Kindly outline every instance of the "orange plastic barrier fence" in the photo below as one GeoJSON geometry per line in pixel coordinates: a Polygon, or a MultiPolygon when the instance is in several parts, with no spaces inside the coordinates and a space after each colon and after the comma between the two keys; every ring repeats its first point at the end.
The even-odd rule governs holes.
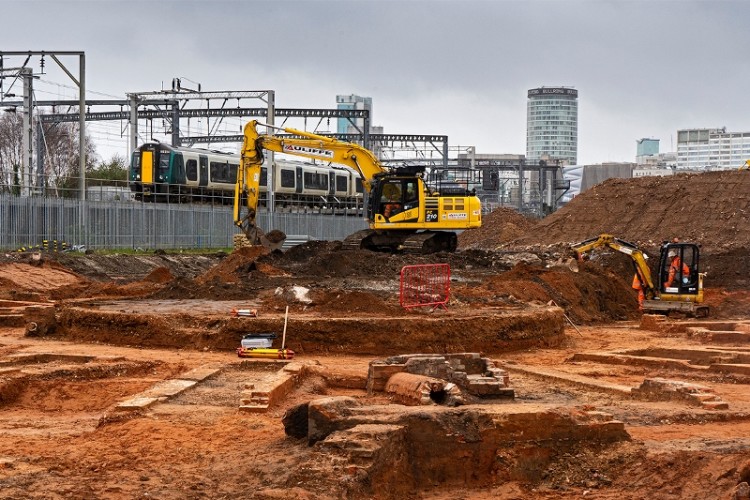
{"type": "Polygon", "coordinates": [[[450,291],[450,264],[429,264],[427,265],[416,265],[404,266],[401,271],[400,288],[400,303],[402,307],[407,308],[430,306],[434,308],[440,307],[447,309],[446,305],[449,299],[450,291]]]}

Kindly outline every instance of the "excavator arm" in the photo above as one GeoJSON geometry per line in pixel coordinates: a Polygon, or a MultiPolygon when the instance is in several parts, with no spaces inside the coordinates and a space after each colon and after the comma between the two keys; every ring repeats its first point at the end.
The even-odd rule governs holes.
{"type": "Polygon", "coordinates": [[[578,260],[582,260],[587,252],[599,248],[610,248],[630,256],[634,264],[635,270],[647,298],[653,298],[657,296],[658,292],[651,275],[650,269],[647,263],[647,255],[639,249],[636,245],[608,234],[602,234],[597,237],[586,240],[572,246],[573,254],[578,260]]]}
{"type": "Polygon", "coordinates": [[[376,176],[387,172],[371,151],[356,144],[340,141],[336,139],[291,128],[278,128],[263,124],[262,125],[279,130],[297,137],[291,138],[259,133],[257,129],[259,123],[254,120],[247,123],[244,129],[244,138],[241,153],[241,162],[235,187],[233,214],[234,223],[243,230],[252,245],[260,244],[269,247],[269,243],[256,223],[257,210],[260,194],[260,187],[261,170],[264,158],[263,151],[266,150],[328,161],[349,167],[360,174],[365,189],[369,192],[376,176]],[[245,215],[241,215],[243,203],[247,210],[245,215]]]}
{"type": "Polygon", "coordinates": [[[247,147],[248,140],[246,136],[243,146],[241,161],[237,174],[237,180],[235,186],[233,210],[233,221],[244,233],[251,245],[261,245],[271,248],[270,244],[262,230],[256,224],[257,209],[260,196],[260,184],[261,170],[263,161],[261,152],[247,147]],[[241,214],[243,202],[247,208],[247,212],[244,216],[241,214]]]}
{"type": "Polygon", "coordinates": [[[281,137],[265,134],[259,134],[257,130],[258,122],[254,120],[246,124],[244,131],[244,140],[242,154],[244,170],[250,170],[254,164],[262,164],[263,158],[262,150],[266,150],[322,160],[347,166],[360,174],[365,188],[369,191],[373,180],[379,174],[383,174],[387,171],[370,150],[356,144],[337,140],[337,139],[291,128],[278,128],[264,125],[298,137],[281,137]]]}

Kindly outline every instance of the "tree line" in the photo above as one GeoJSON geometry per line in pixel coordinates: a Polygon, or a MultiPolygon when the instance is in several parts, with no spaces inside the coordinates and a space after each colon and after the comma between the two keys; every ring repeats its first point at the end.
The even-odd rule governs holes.
{"type": "MultiPolygon", "coordinates": [[[[46,194],[54,196],[76,196],[79,185],[79,123],[65,123],[43,124],[41,128],[42,138],[41,143],[44,148],[44,170],[41,176],[42,186],[38,185],[39,177],[34,164],[34,172],[29,172],[23,162],[23,120],[20,113],[7,112],[0,114],[0,193],[20,194],[24,185],[23,176],[27,179],[26,185],[30,183],[35,190],[43,190],[46,194]]],[[[127,161],[122,156],[116,155],[105,161],[100,158],[90,137],[86,134],[85,141],[87,185],[122,185],[127,179],[127,161]]]]}

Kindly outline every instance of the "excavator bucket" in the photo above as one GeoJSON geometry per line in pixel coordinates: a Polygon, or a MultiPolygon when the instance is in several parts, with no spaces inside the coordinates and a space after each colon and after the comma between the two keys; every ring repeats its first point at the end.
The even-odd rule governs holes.
{"type": "Polygon", "coordinates": [[[268,233],[261,234],[260,239],[260,244],[271,251],[280,250],[282,246],[286,239],[286,234],[279,230],[273,230],[268,233]]]}
{"type": "Polygon", "coordinates": [[[253,226],[249,228],[243,228],[244,238],[245,242],[238,243],[235,239],[235,249],[242,246],[247,246],[248,244],[252,246],[262,246],[270,251],[280,250],[286,239],[286,234],[279,230],[273,230],[268,233],[266,233],[256,226],[253,226]]]}
{"type": "Polygon", "coordinates": [[[561,257],[556,260],[552,265],[552,267],[566,267],[571,271],[576,273],[580,271],[579,260],[576,258],[571,257],[565,258],[561,257]]]}

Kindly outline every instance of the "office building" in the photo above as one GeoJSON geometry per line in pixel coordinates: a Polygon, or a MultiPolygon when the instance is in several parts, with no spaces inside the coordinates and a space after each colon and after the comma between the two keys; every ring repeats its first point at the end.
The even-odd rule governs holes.
{"type": "Polygon", "coordinates": [[[677,131],[677,168],[695,170],[723,170],[740,168],[750,156],[750,132],[727,132],[725,128],[716,128],[714,129],[685,129],[677,131]]]}

